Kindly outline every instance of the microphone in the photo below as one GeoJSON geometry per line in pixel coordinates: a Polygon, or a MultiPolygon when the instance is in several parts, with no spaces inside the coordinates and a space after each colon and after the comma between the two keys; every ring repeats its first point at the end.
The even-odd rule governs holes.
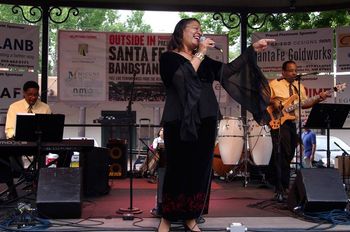
{"type": "MultiPolygon", "coordinates": [[[[310,72],[312,73],[307,73],[297,74],[295,78],[296,79],[297,79],[303,76],[313,75],[317,75],[320,73],[318,72],[310,72]]],[[[277,81],[282,81],[280,80],[286,79],[286,77],[282,77],[284,76],[277,78],[277,81]]]]}
{"type": "Polygon", "coordinates": [[[313,75],[317,75],[320,73],[318,72],[310,72],[312,73],[307,73],[299,74],[295,77],[299,78],[303,76],[313,75]]]}
{"type": "MultiPolygon", "coordinates": [[[[216,47],[215,43],[210,44],[212,47],[218,50],[222,53],[223,53],[223,50],[217,46],[216,47]]],[[[207,38],[205,36],[201,36],[200,38],[200,42],[202,42],[207,38]]]]}

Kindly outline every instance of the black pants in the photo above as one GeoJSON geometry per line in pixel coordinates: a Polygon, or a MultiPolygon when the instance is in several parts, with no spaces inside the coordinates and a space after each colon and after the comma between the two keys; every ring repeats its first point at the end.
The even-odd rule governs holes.
{"type": "Polygon", "coordinates": [[[11,166],[10,160],[8,156],[2,156],[4,157],[0,157],[0,183],[7,183],[13,179],[12,171],[11,166]]]}
{"type": "Polygon", "coordinates": [[[275,190],[279,192],[284,191],[289,188],[290,174],[290,165],[293,158],[295,154],[295,150],[297,143],[297,138],[296,127],[295,123],[290,121],[286,121],[279,129],[271,130],[271,132],[273,147],[272,157],[270,161],[269,167],[268,180],[275,186],[275,190]]]}

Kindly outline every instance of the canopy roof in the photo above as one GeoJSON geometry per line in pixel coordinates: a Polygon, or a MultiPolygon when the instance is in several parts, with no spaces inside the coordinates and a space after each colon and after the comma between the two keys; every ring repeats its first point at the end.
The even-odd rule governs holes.
{"type": "Polygon", "coordinates": [[[286,12],[290,12],[294,11],[301,12],[322,11],[340,9],[350,9],[350,0],[43,0],[0,0],[0,3],[26,5],[39,5],[46,4],[50,6],[88,7],[95,8],[121,9],[136,10],[150,10],[173,11],[191,11],[214,12],[250,12],[254,13],[265,12],[273,13],[286,12]]]}

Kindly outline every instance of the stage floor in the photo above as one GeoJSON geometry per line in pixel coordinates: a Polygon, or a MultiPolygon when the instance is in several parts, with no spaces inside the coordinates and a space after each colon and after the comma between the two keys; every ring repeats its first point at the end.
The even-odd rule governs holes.
{"type": "MultiPolygon", "coordinates": [[[[242,228],[247,228],[248,231],[350,231],[350,221],[347,222],[348,225],[340,225],[327,223],[320,221],[312,221],[300,216],[289,210],[286,202],[280,203],[273,200],[273,189],[260,179],[250,179],[237,176],[224,180],[216,177],[213,179],[210,200],[209,213],[203,216],[199,226],[204,231],[225,231],[229,227],[228,231],[233,232],[243,231],[242,228]],[[231,226],[232,223],[241,223],[242,226],[235,224],[235,226],[231,226]]],[[[138,178],[134,177],[130,183],[130,178],[118,179],[110,179],[108,182],[111,188],[108,194],[91,197],[83,197],[81,218],[71,219],[53,219],[47,221],[53,224],[44,231],[156,231],[159,222],[159,218],[150,212],[156,205],[157,184],[150,181],[146,178],[138,178]],[[140,209],[141,213],[134,215],[134,220],[123,220],[123,215],[119,213],[121,209],[129,209],[131,205],[133,209],[140,209]]],[[[8,221],[9,215],[18,215],[20,203],[34,207],[36,202],[36,195],[30,191],[22,189],[19,185],[18,190],[20,198],[14,201],[1,203],[0,210],[2,224],[8,221]]],[[[183,227],[179,224],[173,223],[171,231],[183,231],[183,227]]],[[[5,188],[2,184],[0,190],[5,188]]],[[[26,226],[22,228],[30,228],[26,226]]]]}

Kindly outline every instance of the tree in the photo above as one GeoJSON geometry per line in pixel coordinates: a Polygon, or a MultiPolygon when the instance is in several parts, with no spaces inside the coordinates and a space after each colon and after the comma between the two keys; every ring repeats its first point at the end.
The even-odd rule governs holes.
{"type": "MultiPolygon", "coordinates": [[[[318,12],[298,13],[263,14],[252,14],[247,18],[250,26],[248,29],[248,39],[250,38],[252,33],[256,32],[279,31],[304,29],[315,28],[324,28],[328,27],[335,28],[341,26],[350,26],[350,15],[348,11],[344,9],[344,10],[318,12]]],[[[220,34],[224,32],[228,33],[229,41],[229,45],[232,46],[236,44],[240,37],[240,27],[238,26],[228,30],[223,24],[221,20],[213,20],[213,13],[197,13],[191,14],[181,13],[180,18],[192,17],[196,18],[201,22],[203,33],[215,33],[220,34]]],[[[239,18],[230,13],[221,13],[224,21],[232,26],[239,25],[239,18]],[[230,16],[234,16],[230,18],[235,20],[229,21],[230,16]]],[[[236,52],[231,52],[229,56],[231,59],[240,53],[238,49],[236,52]]]]}
{"type": "MultiPolygon", "coordinates": [[[[127,17],[126,22],[121,21],[121,16],[117,10],[96,9],[88,8],[78,8],[79,12],[77,16],[73,15],[74,10],[70,12],[70,8],[61,7],[63,8],[53,8],[50,15],[53,21],[49,21],[49,65],[48,69],[49,75],[56,75],[57,53],[57,34],[58,30],[80,30],[84,31],[127,32],[151,32],[151,26],[143,22],[144,11],[132,11],[131,15],[127,17]],[[70,14],[66,21],[63,20],[70,14]]],[[[20,12],[15,15],[12,11],[13,5],[0,4],[0,21],[21,24],[32,24],[25,20],[20,12]]],[[[40,18],[41,14],[37,9],[35,17],[30,14],[32,7],[28,6],[20,6],[23,10],[25,17],[31,20],[36,20],[39,15],[40,18]]],[[[35,24],[41,27],[41,20],[35,24]]]]}

